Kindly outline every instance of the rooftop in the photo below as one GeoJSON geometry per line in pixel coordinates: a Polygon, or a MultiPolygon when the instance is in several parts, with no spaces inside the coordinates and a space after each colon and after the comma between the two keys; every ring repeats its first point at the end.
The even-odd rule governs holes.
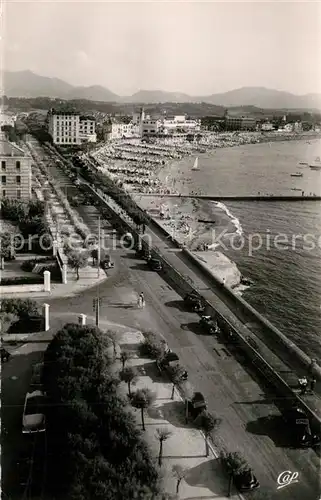
{"type": "Polygon", "coordinates": [[[0,137],[0,156],[3,157],[7,157],[11,156],[18,157],[22,157],[26,156],[24,150],[19,147],[15,144],[10,142],[6,139],[2,137],[0,137]]]}
{"type": "Polygon", "coordinates": [[[95,121],[95,118],[93,116],[85,115],[81,115],[80,118],[81,122],[83,120],[88,120],[95,121]]]}

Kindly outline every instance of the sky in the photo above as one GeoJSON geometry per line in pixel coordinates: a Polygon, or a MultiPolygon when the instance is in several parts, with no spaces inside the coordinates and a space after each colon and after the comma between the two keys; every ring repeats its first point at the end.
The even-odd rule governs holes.
{"type": "Polygon", "coordinates": [[[215,2],[161,1],[133,2],[56,1],[44,2],[40,0],[19,2],[8,0],[3,6],[2,67],[10,71],[30,70],[41,75],[60,78],[74,85],[102,85],[119,95],[130,95],[140,89],[177,91],[195,95],[208,95],[246,86],[260,86],[302,94],[321,91],[321,2],[265,2],[257,0],[250,2],[215,2]]]}

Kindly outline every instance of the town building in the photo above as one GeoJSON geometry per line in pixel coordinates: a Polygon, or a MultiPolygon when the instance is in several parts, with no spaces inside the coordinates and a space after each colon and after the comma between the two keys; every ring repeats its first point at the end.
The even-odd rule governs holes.
{"type": "Polygon", "coordinates": [[[274,126],[271,122],[267,121],[265,122],[261,125],[261,131],[270,131],[274,130],[274,126]]]}
{"type": "Polygon", "coordinates": [[[257,129],[256,119],[251,117],[235,116],[230,116],[226,114],[225,117],[225,129],[229,131],[244,130],[253,131],[257,129]]]}
{"type": "Polygon", "coordinates": [[[5,113],[1,108],[0,110],[0,131],[3,126],[9,126],[14,127],[16,120],[16,116],[11,114],[5,113]]]}
{"type": "Polygon", "coordinates": [[[97,139],[96,134],[94,117],[81,115],[77,112],[69,111],[57,111],[53,109],[48,112],[48,130],[53,139],[53,143],[59,145],[80,145],[87,142],[96,142],[97,139]]]}
{"type": "Polygon", "coordinates": [[[0,150],[1,172],[1,186],[0,199],[6,198],[28,200],[31,198],[31,187],[32,179],[31,162],[32,160],[30,156],[26,154],[24,150],[19,147],[15,144],[8,141],[3,134],[0,137],[0,150]]]}

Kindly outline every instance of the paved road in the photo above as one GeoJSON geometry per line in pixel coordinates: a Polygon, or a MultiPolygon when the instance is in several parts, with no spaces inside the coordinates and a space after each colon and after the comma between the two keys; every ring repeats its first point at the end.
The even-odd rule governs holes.
{"type": "MultiPolygon", "coordinates": [[[[262,388],[239,354],[237,360],[225,345],[219,344],[217,340],[192,331],[187,325],[195,324],[199,319],[196,314],[187,312],[181,307],[180,297],[158,274],[148,270],[146,264],[135,259],[132,252],[119,248],[111,254],[117,265],[117,270],[109,280],[100,286],[100,294],[102,298],[101,317],[117,323],[122,323],[142,329],[158,331],[164,335],[172,349],[177,352],[188,371],[191,383],[206,396],[210,411],[223,418],[223,423],[216,440],[232,450],[237,449],[242,451],[254,469],[261,483],[261,491],[267,491],[269,500],[318,500],[321,492],[319,482],[320,462],[316,453],[311,450],[298,450],[290,449],[285,441],[286,429],[282,426],[278,411],[274,405],[272,395],[262,388]],[[298,482],[277,491],[277,479],[280,473],[287,470],[299,473],[298,482]],[[138,310],[133,305],[140,290],[144,292],[147,304],[146,310],[138,310]]],[[[87,314],[93,322],[92,300],[96,295],[96,290],[91,290],[81,296],[62,300],[57,299],[51,302],[51,309],[61,320],[73,310],[76,314],[82,312],[87,314]]],[[[80,207],[78,211],[93,231],[97,229],[97,213],[94,207],[80,207]]]]}

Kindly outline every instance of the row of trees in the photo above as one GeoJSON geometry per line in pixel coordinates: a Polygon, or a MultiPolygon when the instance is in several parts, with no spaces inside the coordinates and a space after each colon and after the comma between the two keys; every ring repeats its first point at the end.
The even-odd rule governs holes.
{"type": "Polygon", "coordinates": [[[100,187],[105,193],[113,198],[131,217],[135,224],[139,226],[148,223],[148,219],[145,213],[137,207],[137,206],[130,196],[123,191],[121,186],[116,185],[113,181],[104,175],[97,171],[95,171],[83,160],[76,156],[73,160],[76,174],[81,169],[81,174],[89,183],[100,187]]]}
{"type": "MultiPolygon", "coordinates": [[[[220,459],[224,469],[230,478],[228,490],[228,496],[230,496],[234,477],[242,472],[250,469],[248,462],[240,452],[230,452],[223,449],[220,453],[220,459]]],[[[146,332],[144,340],[140,346],[140,352],[141,356],[156,360],[157,364],[161,364],[166,355],[167,345],[158,335],[153,332],[146,332]]],[[[205,443],[205,455],[209,456],[209,439],[217,432],[222,420],[204,409],[193,422],[203,432],[205,443]]],[[[179,387],[182,381],[182,376],[185,370],[179,363],[167,367],[167,373],[173,384],[172,391],[172,399],[173,399],[175,388],[179,387]]],[[[122,372],[122,379],[128,384],[129,394],[131,394],[130,385],[135,383],[137,375],[134,368],[125,368],[122,372]]],[[[163,442],[170,438],[171,434],[165,429],[157,429],[157,436],[160,442],[159,457],[159,465],[162,461],[163,442]]],[[[174,468],[173,473],[177,480],[177,494],[179,491],[179,485],[186,471],[180,467],[174,468]]],[[[150,403],[148,398],[144,397],[145,409],[150,403]]],[[[143,408],[142,410],[142,422],[143,420],[143,408]]]]}
{"type": "Polygon", "coordinates": [[[73,324],[68,324],[59,331],[49,345],[45,354],[43,384],[49,399],[48,426],[49,465],[49,484],[57,497],[75,500],[86,500],[91,497],[100,500],[131,500],[137,498],[156,498],[160,490],[158,473],[149,454],[149,450],[142,439],[133,417],[126,409],[127,402],[117,392],[118,381],[111,368],[111,358],[106,354],[111,344],[98,328],[90,327],[83,327],[73,324]]]}

